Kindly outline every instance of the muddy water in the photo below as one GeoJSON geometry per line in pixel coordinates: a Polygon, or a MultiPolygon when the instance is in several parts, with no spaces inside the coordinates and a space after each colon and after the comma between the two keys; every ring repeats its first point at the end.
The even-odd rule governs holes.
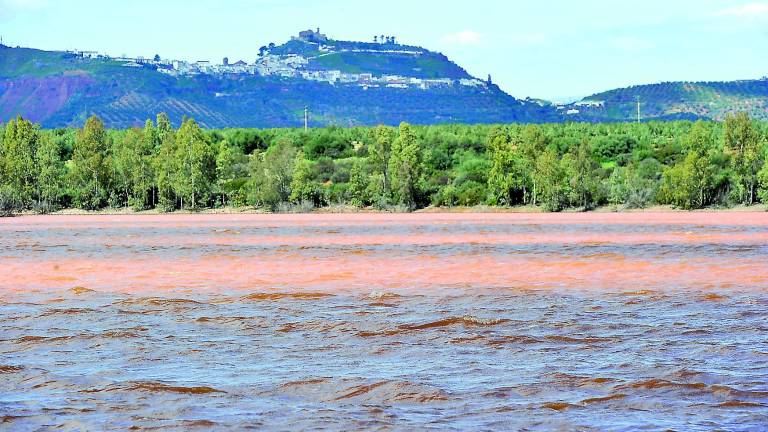
{"type": "Polygon", "coordinates": [[[23,430],[56,427],[75,429],[304,429],[440,429],[613,430],[765,430],[768,416],[768,214],[667,214],[453,215],[417,215],[197,216],[24,217],[0,220],[0,429],[23,430]]]}

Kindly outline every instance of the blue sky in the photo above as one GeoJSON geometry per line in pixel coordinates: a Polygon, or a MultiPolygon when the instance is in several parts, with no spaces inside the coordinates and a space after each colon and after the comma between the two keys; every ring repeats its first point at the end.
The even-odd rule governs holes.
{"type": "Polygon", "coordinates": [[[768,0],[629,0],[619,1],[597,0],[474,0],[470,1],[392,0],[377,1],[329,0],[0,0],[0,33],[7,44],[47,49],[77,49],[101,51],[106,53],[150,56],[158,53],[165,58],[219,60],[223,57],[253,61],[260,45],[283,42],[302,29],[319,27],[332,38],[369,40],[373,34],[393,34],[401,41],[443,52],[474,75],[485,78],[489,72],[501,87],[515,96],[557,99],[586,95],[603,90],[635,84],[682,80],[729,80],[761,77],[768,74],[768,0]]]}

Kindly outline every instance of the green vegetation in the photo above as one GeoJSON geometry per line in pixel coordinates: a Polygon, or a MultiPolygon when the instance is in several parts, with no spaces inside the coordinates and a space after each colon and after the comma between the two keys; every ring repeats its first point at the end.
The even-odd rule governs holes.
{"type": "Polygon", "coordinates": [[[768,203],[768,125],[739,112],[722,122],[657,122],[638,124],[461,125],[380,127],[300,129],[237,129],[205,130],[189,117],[175,130],[166,114],[158,115],[155,122],[147,120],[143,128],[111,131],[96,116],[87,119],[82,129],[44,130],[19,116],[0,129],[0,213],[28,210],[44,212],[67,207],[94,209],[130,206],[137,210],[157,208],[164,211],[231,206],[254,206],[273,211],[303,210],[332,205],[410,210],[431,206],[483,205],[504,206],[533,205],[551,211],[574,209],[588,210],[605,204],[630,209],[665,203],[682,209],[768,203]]]}
{"type": "Polygon", "coordinates": [[[575,107],[581,112],[574,119],[580,121],[624,121],[636,118],[638,97],[641,103],[641,114],[644,119],[669,120],[696,119],[701,118],[723,121],[728,114],[743,110],[758,120],[768,120],[768,79],[722,82],[669,82],[635,86],[607,91],[587,97],[585,100],[603,102],[604,106],[588,108],[583,106],[575,107]]]}

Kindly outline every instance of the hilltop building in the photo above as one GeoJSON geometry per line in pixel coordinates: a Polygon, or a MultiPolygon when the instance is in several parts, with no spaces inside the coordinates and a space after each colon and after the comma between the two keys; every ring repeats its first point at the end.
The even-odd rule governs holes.
{"type": "Polygon", "coordinates": [[[320,43],[325,43],[329,41],[328,37],[320,32],[320,27],[315,31],[311,30],[301,31],[298,37],[293,39],[301,40],[305,42],[320,43]]]}

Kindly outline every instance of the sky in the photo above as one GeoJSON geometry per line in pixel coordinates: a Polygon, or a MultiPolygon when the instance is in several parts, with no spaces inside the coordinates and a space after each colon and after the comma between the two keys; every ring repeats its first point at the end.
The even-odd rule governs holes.
{"type": "Polygon", "coordinates": [[[279,45],[301,30],[319,28],[330,37],[341,40],[371,40],[374,34],[396,35],[401,42],[442,52],[471,74],[484,79],[489,73],[501,88],[516,97],[533,97],[561,101],[629,85],[674,81],[727,80],[758,78],[768,75],[768,0],[470,0],[216,0],[0,0],[0,33],[6,45],[56,50],[76,49],[97,51],[113,55],[146,56],[160,54],[163,58],[220,61],[225,56],[232,60],[254,61],[260,46],[273,42],[279,45]]]}

